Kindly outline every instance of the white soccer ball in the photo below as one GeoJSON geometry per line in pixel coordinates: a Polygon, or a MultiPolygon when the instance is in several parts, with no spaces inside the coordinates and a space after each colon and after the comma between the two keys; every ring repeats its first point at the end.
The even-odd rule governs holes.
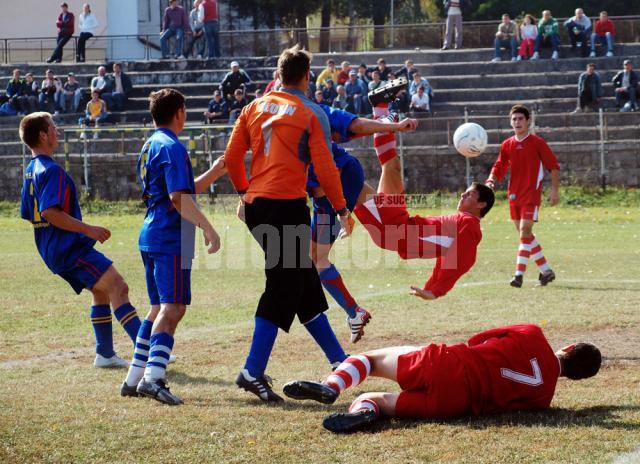
{"type": "Polygon", "coordinates": [[[488,138],[486,130],[478,124],[474,123],[465,123],[458,127],[455,132],[453,138],[453,143],[457,151],[462,155],[469,158],[476,157],[482,154],[486,149],[488,138]]]}

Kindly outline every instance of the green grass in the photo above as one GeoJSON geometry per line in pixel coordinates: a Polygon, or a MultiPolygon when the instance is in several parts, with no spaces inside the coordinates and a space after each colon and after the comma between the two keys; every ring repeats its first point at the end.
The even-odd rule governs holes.
{"type": "MultiPolygon", "coordinates": [[[[172,409],[145,399],[122,399],[118,392],[125,372],[93,370],[93,338],[88,316],[90,297],[85,293],[77,298],[65,282],[49,273],[36,252],[30,225],[1,212],[16,211],[6,204],[0,206],[0,296],[0,462],[280,462],[284,463],[385,462],[567,462],[578,463],[607,462],[640,446],[640,341],[639,209],[629,193],[623,207],[575,207],[545,208],[535,231],[559,279],[545,289],[533,286],[537,271],[530,268],[523,289],[515,290],[506,285],[514,266],[517,237],[503,204],[483,220],[483,237],[476,265],[445,298],[429,303],[409,296],[409,285],[423,285],[434,263],[420,260],[406,262],[373,247],[360,226],[351,239],[339,242],[334,251],[335,260],[353,294],[374,316],[361,343],[346,348],[353,353],[384,346],[464,341],[475,332],[499,325],[527,322],[541,324],[554,347],[579,339],[598,343],[606,359],[600,375],[578,383],[560,379],[552,409],[542,413],[521,413],[448,421],[391,421],[382,423],[374,433],[338,437],[320,427],[323,416],[344,409],[360,392],[398,389],[392,383],[373,379],[343,395],[333,407],[289,401],[282,407],[266,407],[232,384],[249,349],[254,308],[264,283],[261,256],[245,229],[231,214],[210,210],[224,241],[221,254],[205,258],[200,247],[193,274],[193,303],[177,332],[175,350],[180,360],[170,368],[169,379],[173,390],[185,399],[186,405],[172,409]]],[[[143,214],[114,214],[135,206],[102,204],[86,220],[109,227],[114,236],[98,248],[112,258],[130,286],[132,302],[144,313],[147,301],[142,265],[135,245],[143,214]]],[[[281,332],[268,368],[277,389],[293,378],[321,379],[329,371],[325,360],[303,328],[296,323],[288,335],[281,332]]],[[[340,339],[347,345],[348,334],[342,311],[334,307],[328,313],[340,339]]],[[[116,349],[127,358],[132,348],[123,331],[114,323],[116,349]]]]}

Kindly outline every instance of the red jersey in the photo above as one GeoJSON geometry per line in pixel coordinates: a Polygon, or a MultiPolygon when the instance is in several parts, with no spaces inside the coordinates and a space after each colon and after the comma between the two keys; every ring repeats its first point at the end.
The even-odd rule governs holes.
{"type": "Polygon", "coordinates": [[[513,136],[503,142],[501,146],[499,155],[491,170],[491,172],[498,182],[506,175],[507,171],[511,169],[508,191],[509,202],[520,205],[534,205],[538,206],[541,204],[542,186],[544,175],[544,170],[559,170],[560,168],[556,157],[547,144],[542,138],[534,134],[530,134],[520,141],[513,136]]]}
{"type": "Polygon", "coordinates": [[[459,278],[467,272],[475,264],[477,248],[482,238],[479,218],[469,213],[461,212],[444,216],[410,216],[406,206],[404,195],[396,195],[379,193],[375,197],[356,207],[354,212],[369,234],[376,245],[384,249],[397,252],[402,259],[437,259],[431,276],[423,289],[430,291],[438,298],[449,292],[459,278]]]}
{"type": "Polygon", "coordinates": [[[604,37],[608,31],[614,36],[616,35],[616,31],[614,23],[609,19],[605,20],[607,21],[597,20],[595,24],[594,31],[599,37],[604,37]]]}
{"type": "Polygon", "coordinates": [[[554,395],[557,380],[560,375],[560,363],[540,328],[534,325],[515,325],[485,331],[474,336],[467,343],[450,346],[449,351],[456,355],[464,364],[471,397],[471,408],[474,415],[521,410],[536,410],[548,408],[554,395]]]}

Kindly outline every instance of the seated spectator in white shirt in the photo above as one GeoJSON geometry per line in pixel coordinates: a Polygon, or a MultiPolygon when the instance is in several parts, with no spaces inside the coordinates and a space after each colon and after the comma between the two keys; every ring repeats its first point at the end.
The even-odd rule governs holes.
{"type": "Polygon", "coordinates": [[[425,91],[424,86],[419,86],[416,94],[414,94],[411,98],[410,110],[414,112],[430,112],[429,98],[425,91]]]}

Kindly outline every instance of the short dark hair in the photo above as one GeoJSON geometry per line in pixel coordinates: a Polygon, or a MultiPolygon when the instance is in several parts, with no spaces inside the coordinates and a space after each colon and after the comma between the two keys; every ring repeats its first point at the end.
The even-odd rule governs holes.
{"type": "Polygon", "coordinates": [[[479,193],[478,201],[486,203],[486,206],[482,209],[480,213],[481,217],[485,217],[487,213],[491,210],[494,204],[495,200],[495,195],[493,190],[489,187],[481,183],[473,182],[471,187],[479,193]]]}
{"type": "Polygon", "coordinates": [[[279,75],[284,85],[291,85],[299,83],[307,74],[310,69],[310,65],[312,57],[311,53],[301,48],[299,44],[295,45],[295,46],[283,51],[278,60],[277,67],[279,75]]]}
{"type": "Polygon", "coordinates": [[[588,378],[597,374],[600,368],[602,360],[601,352],[595,345],[588,343],[578,343],[570,351],[563,353],[560,357],[562,368],[562,374],[568,378],[574,380],[578,380],[588,378]]]}
{"type": "Polygon", "coordinates": [[[510,111],[509,116],[511,116],[516,113],[519,113],[524,115],[527,120],[531,119],[530,118],[530,112],[528,108],[524,105],[520,104],[517,104],[512,107],[510,111]]]}
{"type": "Polygon", "coordinates": [[[47,132],[52,121],[51,113],[45,112],[35,112],[23,117],[20,123],[19,130],[19,135],[23,143],[25,143],[28,147],[33,148],[39,146],[39,137],[41,132],[47,132]]]}
{"type": "Polygon", "coordinates": [[[331,64],[335,64],[335,61],[332,59],[328,59],[326,62],[327,65],[331,64]]]}
{"type": "Polygon", "coordinates": [[[155,92],[151,92],[149,96],[149,110],[156,125],[163,125],[170,124],[177,112],[185,107],[185,98],[183,94],[177,90],[170,88],[166,88],[155,92]]]}
{"type": "Polygon", "coordinates": [[[587,68],[593,67],[591,68],[596,68],[596,67],[595,63],[589,63],[587,64],[587,68]]]}

